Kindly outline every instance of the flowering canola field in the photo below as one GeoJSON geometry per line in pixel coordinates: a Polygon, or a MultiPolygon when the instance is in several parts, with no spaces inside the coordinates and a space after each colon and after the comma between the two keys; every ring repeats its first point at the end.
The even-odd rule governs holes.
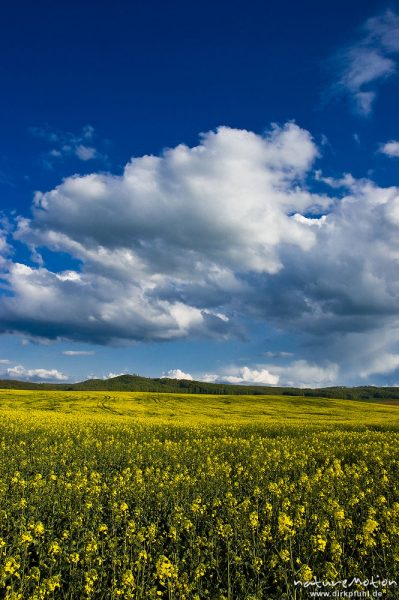
{"type": "Polygon", "coordinates": [[[275,600],[311,598],[318,581],[335,582],[357,578],[351,590],[378,592],[383,599],[399,598],[399,408],[368,403],[295,397],[195,396],[139,393],[70,392],[1,390],[0,401],[0,596],[10,600],[62,599],[275,600]],[[364,583],[372,578],[379,581],[377,588],[364,583]]]}

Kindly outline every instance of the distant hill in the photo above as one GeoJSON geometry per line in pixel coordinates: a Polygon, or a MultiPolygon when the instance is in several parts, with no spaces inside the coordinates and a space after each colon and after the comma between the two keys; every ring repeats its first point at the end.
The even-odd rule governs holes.
{"type": "Polygon", "coordinates": [[[337,398],[357,400],[384,400],[399,399],[399,387],[378,387],[372,386],[350,387],[304,388],[237,385],[186,380],[180,380],[165,378],[150,378],[127,374],[107,379],[91,379],[76,383],[39,383],[5,379],[0,380],[0,389],[23,389],[83,391],[136,391],[178,393],[236,395],[285,395],[296,396],[337,398]]]}

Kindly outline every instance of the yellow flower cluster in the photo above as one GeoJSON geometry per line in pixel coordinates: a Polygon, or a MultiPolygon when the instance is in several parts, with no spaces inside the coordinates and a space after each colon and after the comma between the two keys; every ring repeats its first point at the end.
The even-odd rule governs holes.
{"type": "MultiPolygon", "coordinates": [[[[78,419],[41,411],[3,410],[0,428],[0,597],[10,600],[75,599],[194,600],[274,600],[310,597],[306,588],[294,588],[294,580],[368,578],[375,574],[394,579],[399,565],[399,434],[395,426],[375,428],[334,426],[322,428],[310,419],[303,425],[282,423],[237,425],[177,425],[136,423],[121,415],[82,417],[78,419]]],[[[398,590],[385,590],[384,600],[394,599],[398,590]]]]}

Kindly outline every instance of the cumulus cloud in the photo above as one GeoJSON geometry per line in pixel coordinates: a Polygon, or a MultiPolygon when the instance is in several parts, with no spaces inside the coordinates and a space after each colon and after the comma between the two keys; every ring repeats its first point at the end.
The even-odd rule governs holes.
{"type": "Polygon", "coordinates": [[[381,82],[396,73],[397,67],[397,55],[399,51],[399,17],[391,9],[366,21],[362,28],[362,35],[356,43],[341,50],[336,57],[335,61],[339,71],[339,78],[335,89],[350,96],[357,113],[365,116],[369,115],[372,111],[378,88],[381,82]]]}
{"type": "Polygon", "coordinates": [[[43,369],[45,368],[29,369],[26,368],[20,364],[6,369],[6,375],[8,378],[15,379],[35,381],[64,381],[68,379],[68,377],[57,369],[43,369]]]}
{"type": "MultiPolygon", "coordinates": [[[[307,346],[308,353],[342,365],[341,376],[347,380],[351,373],[364,372],[375,364],[375,355],[383,356],[385,352],[391,353],[397,345],[399,338],[399,314],[397,301],[399,294],[399,279],[396,266],[399,255],[397,236],[399,223],[399,188],[379,188],[368,181],[354,182],[346,194],[327,217],[322,227],[317,229],[318,239],[315,251],[305,253],[287,252],[283,258],[285,268],[272,278],[264,280],[258,290],[258,314],[286,330],[297,331],[307,346]]],[[[389,372],[380,362],[381,372],[389,372]]]]}
{"type": "Polygon", "coordinates": [[[399,187],[380,188],[370,180],[357,180],[348,173],[338,180],[315,173],[318,185],[325,185],[325,194],[314,194],[308,188],[318,150],[309,133],[291,122],[282,127],[275,126],[265,135],[223,127],[203,135],[200,144],[192,149],[182,145],[164,151],[160,156],[144,156],[131,160],[121,176],[98,174],[67,178],[54,190],[36,194],[30,219],[19,218],[15,238],[39,254],[42,248],[71,255],[81,266],[75,270],[51,271],[44,262],[35,267],[8,261],[3,274],[7,292],[0,300],[0,325],[3,332],[21,333],[32,339],[56,339],[103,344],[169,340],[204,336],[222,339],[245,336],[247,320],[290,334],[300,347],[300,359],[279,370],[274,365],[246,366],[247,370],[224,374],[243,381],[301,383],[331,383],[335,375],[345,381],[365,373],[394,372],[399,340],[399,277],[396,265],[399,258],[399,187]],[[386,364],[376,361],[376,356],[387,356],[386,364]]]}
{"type": "Polygon", "coordinates": [[[181,380],[193,380],[193,379],[192,375],[183,371],[179,369],[174,369],[167,371],[167,372],[162,378],[176,379],[181,380]]]}
{"type": "Polygon", "coordinates": [[[302,359],[293,362],[283,367],[272,367],[273,372],[278,373],[280,385],[286,386],[307,387],[323,387],[335,384],[339,381],[339,367],[337,364],[328,362],[322,365],[315,363],[311,363],[302,359]]]}
{"type": "Polygon", "coordinates": [[[392,140],[383,144],[382,144],[379,150],[382,153],[391,158],[395,157],[399,157],[399,141],[392,140]]]}
{"type": "Polygon", "coordinates": [[[20,264],[12,264],[6,277],[13,297],[3,298],[0,315],[4,329],[52,338],[62,338],[102,343],[135,340],[167,340],[199,334],[221,337],[231,334],[237,325],[221,307],[247,290],[248,285],[238,274],[247,272],[273,274],[281,270],[280,247],[290,246],[307,251],[314,245],[316,238],[312,229],[290,216],[293,211],[319,212],[330,204],[329,198],[309,193],[304,180],[318,152],[310,134],[292,122],[281,128],[275,127],[265,136],[224,127],[202,136],[200,145],[191,149],[183,145],[167,150],[159,157],[149,156],[133,159],[120,177],[104,174],[68,178],[53,191],[35,194],[32,220],[20,218],[15,238],[29,245],[37,254],[43,246],[55,252],[67,252],[84,264],[80,271],[51,272],[43,266],[35,268],[20,264]]]}
{"type": "Polygon", "coordinates": [[[268,369],[264,368],[252,369],[246,366],[237,369],[236,374],[226,374],[218,376],[218,380],[233,384],[245,384],[272,385],[277,385],[279,381],[279,376],[271,373],[268,369]]]}
{"type": "Polygon", "coordinates": [[[235,384],[283,386],[310,387],[317,387],[329,385],[336,383],[339,373],[339,365],[332,363],[326,363],[322,365],[314,363],[310,363],[304,359],[291,362],[284,366],[272,364],[257,365],[253,367],[244,366],[244,367],[231,366],[221,370],[219,373],[207,373],[202,377],[203,381],[235,384]]]}
{"type": "Polygon", "coordinates": [[[381,353],[374,356],[373,360],[369,360],[367,364],[362,368],[360,368],[359,373],[360,377],[364,378],[368,378],[372,374],[388,374],[393,372],[399,369],[399,354],[395,354],[387,352],[382,351],[381,353]]]}

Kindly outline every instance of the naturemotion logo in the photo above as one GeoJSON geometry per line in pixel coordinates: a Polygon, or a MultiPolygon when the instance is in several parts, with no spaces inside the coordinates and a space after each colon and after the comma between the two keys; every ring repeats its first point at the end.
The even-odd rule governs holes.
{"type": "Polygon", "coordinates": [[[392,579],[371,576],[371,578],[362,579],[358,577],[354,577],[350,579],[332,580],[319,580],[315,577],[308,581],[294,580],[294,586],[309,590],[310,597],[315,598],[383,598],[387,591],[398,587],[397,581],[392,579]]]}

